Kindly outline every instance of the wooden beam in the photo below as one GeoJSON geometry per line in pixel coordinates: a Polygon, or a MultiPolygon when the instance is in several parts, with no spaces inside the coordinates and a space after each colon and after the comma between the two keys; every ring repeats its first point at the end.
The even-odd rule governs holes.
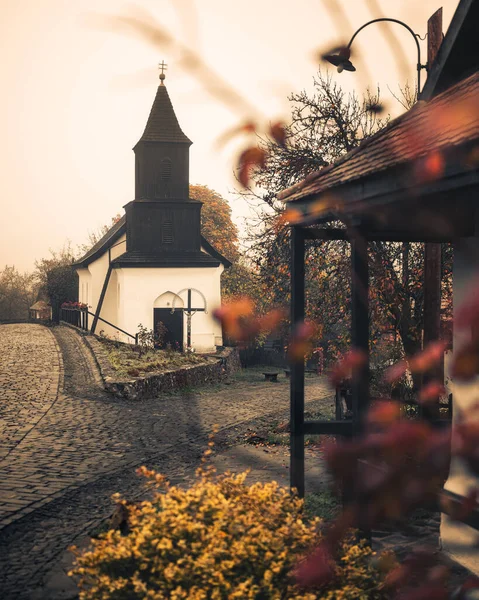
{"type": "Polygon", "coordinates": [[[99,319],[103,303],[105,297],[109,282],[112,270],[112,265],[110,261],[103,285],[98,303],[95,313],[91,329],[91,333],[94,334],[96,329],[97,324],[99,319]]]}
{"type": "Polygon", "coordinates": [[[333,240],[347,240],[349,239],[347,230],[345,229],[332,228],[316,229],[301,228],[304,238],[308,240],[328,241],[333,240]]]}
{"type": "MultiPolygon", "coordinates": [[[[453,241],[450,235],[442,236],[436,233],[428,233],[427,231],[410,233],[403,231],[397,232],[385,230],[383,231],[372,231],[366,228],[360,228],[360,232],[367,241],[413,242],[428,242],[441,243],[453,241]]],[[[311,240],[326,241],[338,240],[349,241],[350,234],[346,229],[330,228],[312,229],[305,227],[301,227],[305,239],[311,241],[311,240]]]]}
{"type": "MultiPolygon", "coordinates": [[[[304,481],[304,359],[293,361],[290,367],[291,372],[290,379],[290,487],[296,489],[300,497],[304,497],[305,488],[304,481]]],[[[305,246],[303,232],[300,228],[293,226],[291,230],[291,330],[292,336],[296,328],[304,321],[305,311],[305,279],[304,250],[305,246]]]]}

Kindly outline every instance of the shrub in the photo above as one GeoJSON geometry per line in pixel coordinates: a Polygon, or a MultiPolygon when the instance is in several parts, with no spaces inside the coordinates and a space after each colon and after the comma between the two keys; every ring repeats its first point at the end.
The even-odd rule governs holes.
{"type": "Polygon", "coordinates": [[[307,520],[303,512],[303,501],[275,483],[245,485],[246,473],[215,475],[211,468],[199,471],[196,483],[188,490],[168,486],[163,477],[142,467],[141,473],[164,488],[162,493],[156,491],[152,500],[134,504],[118,498],[118,508],[126,518],[122,531],[110,530],[91,542],[93,547],[82,553],[75,549],[76,563],[71,575],[79,577],[80,596],[81,600],[183,599],[313,599],[385,598],[380,589],[380,577],[371,560],[372,550],[362,543],[345,542],[337,564],[335,582],[324,589],[303,591],[296,586],[290,574],[300,558],[321,540],[320,519],[307,520]]]}

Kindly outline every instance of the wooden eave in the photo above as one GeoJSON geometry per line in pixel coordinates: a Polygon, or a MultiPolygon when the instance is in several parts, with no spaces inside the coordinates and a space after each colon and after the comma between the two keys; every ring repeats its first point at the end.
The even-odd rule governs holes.
{"type": "MultiPolygon", "coordinates": [[[[476,206],[479,202],[479,170],[465,168],[462,158],[470,151],[471,143],[460,147],[453,147],[446,155],[446,166],[441,178],[423,183],[415,183],[416,164],[406,163],[366,177],[346,183],[316,194],[311,194],[289,202],[289,206],[301,212],[302,217],[295,219],[294,225],[305,227],[322,225],[328,227],[328,223],[340,221],[360,229],[367,239],[388,241],[449,242],[459,238],[474,235],[476,231],[476,206]],[[335,196],[341,203],[337,210],[316,213],[315,207],[320,205],[321,201],[335,196]]],[[[332,234],[313,234],[312,237],[320,235],[327,236],[332,234]]],[[[338,240],[344,234],[338,233],[338,240]]]]}

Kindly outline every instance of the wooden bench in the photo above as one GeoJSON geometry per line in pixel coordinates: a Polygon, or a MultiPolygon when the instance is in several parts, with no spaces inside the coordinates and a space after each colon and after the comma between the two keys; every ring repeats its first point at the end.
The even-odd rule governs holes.
{"type": "Polygon", "coordinates": [[[278,372],[265,372],[262,374],[266,377],[265,378],[266,381],[277,382],[278,372]]]}

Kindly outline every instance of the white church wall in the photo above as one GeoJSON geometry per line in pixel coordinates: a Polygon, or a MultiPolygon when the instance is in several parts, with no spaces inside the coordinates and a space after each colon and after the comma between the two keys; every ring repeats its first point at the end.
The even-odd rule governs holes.
{"type": "MultiPolygon", "coordinates": [[[[119,325],[118,310],[118,289],[119,283],[118,278],[117,269],[113,269],[111,274],[109,283],[101,311],[100,317],[115,325],[119,325]]],[[[117,329],[99,320],[96,329],[96,333],[98,334],[102,333],[114,339],[119,339],[120,333],[117,329]]]]}
{"type": "MultiPolygon", "coordinates": [[[[193,288],[202,292],[205,297],[207,305],[207,312],[198,312],[192,318],[192,346],[196,352],[207,352],[214,351],[216,345],[222,345],[222,337],[221,326],[213,317],[211,312],[221,304],[220,285],[220,276],[224,266],[214,268],[133,268],[123,269],[122,303],[122,313],[119,317],[122,329],[135,334],[140,323],[149,329],[153,329],[154,303],[164,292],[171,292],[175,294],[184,289],[193,288]]],[[[186,315],[184,321],[184,338],[183,343],[186,347],[186,315]]],[[[194,305],[199,301],[199,297],[194,293],[193,300],[194,305]]],[[[186,305],[186,291],[181,295],[186,305]]]]}
{"type": "MultiPolygon", "coordinates": [[[[108,270],[110,258],[113,259],[125,252],[126,246],[125,242],[126,236],[124,233],[111,249],[109,256],[108,250],[96,260],[89,264],[87,268],[77,269],[79,277],[79,300],[87,304],[91,313],[96,313],[97,308],[106,275],[108,270]]],[[[116,292],[111,289],[111,280],[106,294],[100,316],[113,323],[118,319],[118,310],[114,310],[116,292]]],[[[98,333],[102,328],[105,333],[111,337],[116,337],[117,330],[99,321],[96,332],[98,333]]],[[[112,277],[116,271],[113,270],[112,277]]]]}
{"type": "MultiPolygon", "coordinates": [[[[82,303],[88,305],[90,308],[89,296],[89,292],[91,288],[91,275],[88,269],[86,268],[84,269],[77,269],[77,273],[79,278],[78,300],[82,303]]],[[[91,308],[88,309],[91,310],[91,308]]]]}
{"type": "MultiPolygon", "coordinates": [[[[441,541],[443,549],[454,558],[479,576],[479,533],[470,527],[450,520],[446,515],[442,515],[441,530],[441,541]]],[[[453,291],[453,304],[455,314],[472,285],[477,285],[478,271],[476,258],[479,251],[479,239],[471,239],[460,242],[454,250],[453,291]]],[[[448,383],[453,395],[453,422],[457,422],[460,416],[479,401],[479,376],[467,383],[461,383],[453,380],[448,383]]],[[[479,487],[479,480],[474,474],[470,472],[466,464],[459,458],[452,458],[449,476],[444,488],[461,495],[466,495],[471,489],[479,487]]],[[[471,332],[454,328],[453,353],[471,338],[471,332]]]]}

